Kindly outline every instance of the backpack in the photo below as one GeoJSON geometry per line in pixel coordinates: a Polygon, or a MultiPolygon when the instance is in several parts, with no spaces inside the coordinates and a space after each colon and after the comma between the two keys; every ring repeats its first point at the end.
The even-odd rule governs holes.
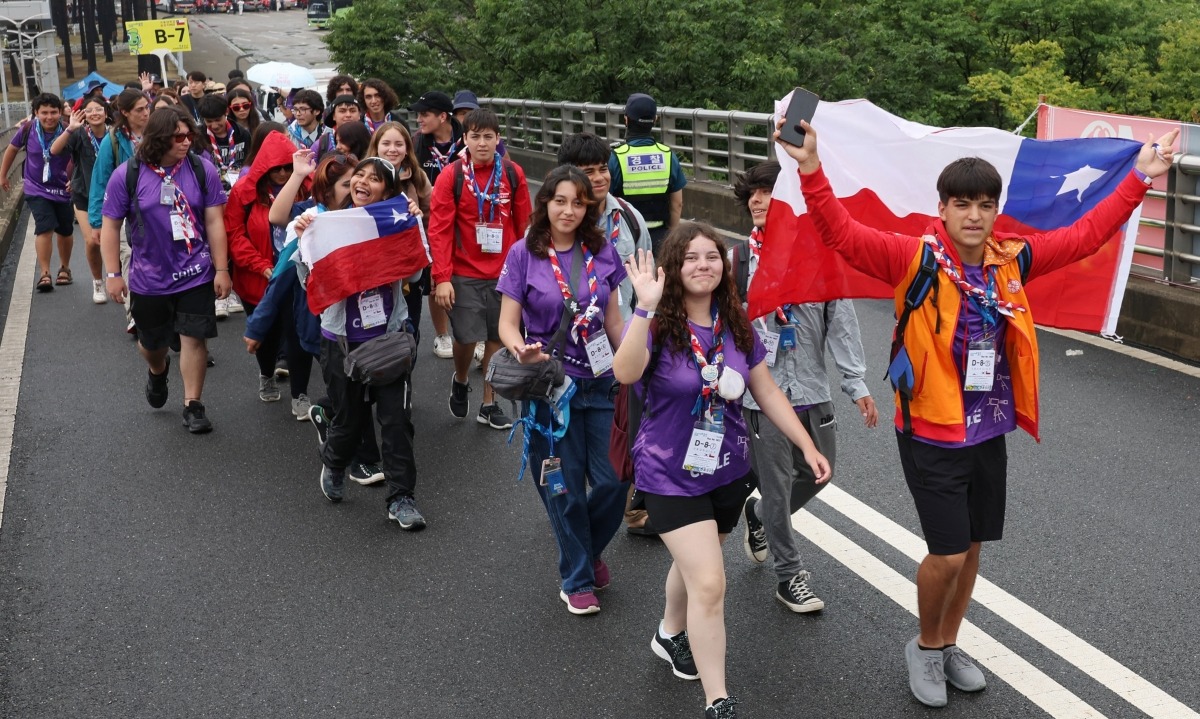
{"type": "MultiPolygon", "coordinates": [[[[127,160],[127,169],[125,179],[126,193],[134,210],[137,225],[144,225],[141,214],[140,207],[136,201],[136,189],[141,164],[136,155],[127,160]]],[[[207,182],[206,171],[200,158],[189,150],[187,157],[197,181],[202,195],[207,196],[207,182]]]]}
{"type": "Polygon", "coordinates": [[[115,125],[108,131],[113,159],[113,167],[115,168],[120,165],[119,154],[119,147],[117,131],[117,127],[115,125]]]}
{"type": "Polygon", "coordinates": [[[635,244],[640,238],[639,225],[630,205],[626,201],[619,197],[613,196],[618,202],[620,215],[627,226],[631,228],[630,231],[635,240],[635,244]]]}
{"type": "Polygon", "coordinates": [[[750,254],[748,250],[749,246],[747,241],[742,240],[734,243],[730,249],[730,262],[734,277],[736,286],[740,294],[742,304],[746,303],[748,299],[749,269],[750,254]]]}
{"type": "MultiPolygon", "coordinates": [[[[465,174],[462,163],[468,160],[460,160],[454,164],[454,196],[456,212],[461,198],[465,179],[465,174]]],[[[510,194],[516,194],[518,180],[515,165],[505,158],[501,158],[503,171],[510,188],[510,194]]],[[[457,222],[454,222],[456,247],[462,248],[463,244],[457,222]]]]}
{"type": "Polygon", "coordinates": [[[647,409],[649,379],[654,373],[661,354],[661,343],[656,335],[657,321],[652,320],[650,329],[652,342],[650,358],[640,381],[643,395],[640,405],[632,393],[632,385],[621,384],[614,399],[614,412],[608,452],[608,458],[614,469],[617,477],[622,482],[631,482],[634,478],[634,469],[631,451],[639,431],[641,420],[647,409]]]}
{"type": "MultiPolygon", "coordinates": [[[[920,268],[906,290],[903,311],[897,320],[890,352],[890,362],[885,376],[899,396],[904,436],[913,435],[910,410],[910,404],[915,383],[915,371],[904,344],[904,333],[912,311],[923,303],[932,289],[934,307],[937,308],[939,287],[937,280],[938,266],[931,248],[923,242],[920,268]]],[[[1032,250],[1027,243],[1017,256],[1022,285],[1026,281],[1032,259],[1032,250]]],[[[935,319],[935,334],[940,333],[940,312],[935,319]]]]}

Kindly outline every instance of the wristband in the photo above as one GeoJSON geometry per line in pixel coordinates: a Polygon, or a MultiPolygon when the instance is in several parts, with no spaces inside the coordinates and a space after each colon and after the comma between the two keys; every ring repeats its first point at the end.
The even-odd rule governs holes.
{"type": "Polygon", "coordinates": [[[1135,167],[1133,170],[1134,175],[1144,184],[1148,187],[1152,185],[1153,181],[1150,177],[1140,170],[1135,167]]]}
{"type": "Polygon", "coordinates": [[[650,310],[646,310],[640,307],[635,307],[632,314],[635,316],[650,319],[655,316],[655,311],[650,310]]]}
{"type": "Polygon", "coordinates": [[[229,268],[217,268],[216,271],[219,272],[230,272],[229,268]]]}
{"type": "Polygon", "coordinates": [[[117,272],[113,273],[106,273],[106,277],[110,279],[115,278],[121,278],[122,274],[120,272],[117,272]]]}

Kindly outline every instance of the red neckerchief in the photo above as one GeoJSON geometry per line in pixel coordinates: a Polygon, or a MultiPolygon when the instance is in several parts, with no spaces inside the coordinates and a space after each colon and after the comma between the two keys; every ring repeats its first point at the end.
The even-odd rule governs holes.
{"type": "MultiPolygon", "coordinates": [[[[765,238],[765,234],[762,229],[756,226],[752,229],[748,240],[751,256],[756,259],[760,259],[761,249],[765,238]]],[[[778,307],[774,310],[777,320],[780,325],[787,325],[789,321],[784,307],[778,307]]]]}

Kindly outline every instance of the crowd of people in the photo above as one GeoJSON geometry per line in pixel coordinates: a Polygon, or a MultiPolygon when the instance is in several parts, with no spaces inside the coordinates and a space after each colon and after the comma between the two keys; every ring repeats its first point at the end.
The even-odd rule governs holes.
{"type": "MultiPolygon", "coordinates": [[[[470,366],[488,367],[501,349],[525,365],[559,359],[566,379],[552,397],[525,400],[509,418],[489,381],[479,386],[475,422],[493,429],[523,428],[523,456],[557,542],[560,598],[571,615],[595,615],[612,576],[603,554],[624,520],[630,533],[657,535],[671,554],[662,614],[649,645],[677,677],[702,683],[706,718],[734,718],[739,702],[726,687],[723,543],[743,519],[742,545],[750,562],[775,558],[774,598],[801,615],[824,609],[803,563],[790,518],[833,477],[837,424],[825,356],[832,353],[841,388],[869,428],[878,423],[853,304],[848,300],[783,306],[754,319],[744,311],[766,238],[767,209],[781,166],[766,161],[735,179],[734,192],[754,227],[747,241],[730,246],[712,226],[682,220],[684,179],[677,156],[651,136],[658,110],[652,97],[635,93],[625,104],[626,140],[615,147],[589,132],[563,136],[554,167],[532,197],[523,168],[505,152],[499,118],[468,91],[425,93],[407,107],[417,121],[415,134],[396,110],[400,100],[384,81],[338,75],[323,94],[310,89],[275,94],[263,113],[252,89],[236,76],[219,89],[195,71],[177,93],[146,75],[110,101],[91,92],[69,109],[53,94],[38,95],[3,159],[4,187],[15,156],[24,150],[24,191],[33,219],[41,293],[70,283],[73,222],[80,224],[95,303],[122,302],[146,368],[145,398],[156,409],[168,402],[173,355],[181,374],[183,425],[195,435],[213,430],[203,399],[209,340],[230,311],[246,312],[245,343],[258,368],[258,398],[276,403],[286,378],[293,416],[316,426],[320,441],[320,490],[330,503],[342,501],[347,478],[359,484],[387,482],[386,515],[408,531],[427,526],[418,504],[410,370],[384,383],[358,372],[355,357],[385,336],[402,332],[419,344],[422,312],[430,312],[432,353],[452,361],[447,408],[457,420],[472,415],[470,366]],[[317,314],[311,310],[313,258],[305,256],[305,236],[344,211],[375,208],[393,202],[421,227],[401,241],[422,243],[423,266],[333,299],[317,314]],[[611,456],[617,387],[642,411],[630,442],[633,483],[621,482],[611,456]],[[308,399],[313,360],[320,364],[326,399],[308,399]]],[[[900,349],[920,355],[921,390],[900,386],[897,434],[902,463],[930,550],[917,575],[921,633],[904,648],[914,697],[930,706],[946,704],[946,682],[966,692],[985,688],[985,677],[955,641],[977,573],[981,542],[1001,538],[1006,472],[1004,436],[1018,424],[969,425],[964,412],[1000,392],[1036,427],[1036,347],[1023,282],[1091,253],[1142,199],[1146,182],[1170,167],[1172,136],[1146,146],[1130,179],[1078,225],[1062,232],[1018,238],[991,232],[1002,185],[993,167],[973,157],[950,164],[938,180],[940,218],[926,238],[905,238],[868,229],[850,219],[823,179],[811,125],[803,146],[778,143],[798,164],[805,199],[824,241],[865,272],[895,285],[900,349]],[[905,309],[904,298],[928,246],[938,262],[936,300],[905,309]],[[994,385],[983,374],[1012,377],[994,385]]]]}

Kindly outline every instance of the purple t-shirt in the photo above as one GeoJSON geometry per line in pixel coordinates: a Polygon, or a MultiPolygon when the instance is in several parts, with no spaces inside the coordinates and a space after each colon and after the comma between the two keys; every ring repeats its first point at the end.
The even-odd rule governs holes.
{"type": "MultiPolygon", "coordinates": [[[[560,325],[564,299],[549,259],[535,257],[529,251],[524,240],[520,240],[511,247],[497,283],[497,290],[521,304],[526,341],[548,343],[560,325]]],[[[604,332],[604,313],[611,294],[626,277],[626,272],[614,247],[607,242],[593,260],[597,281],[597,304],[600,309],[588,327],[589,338],[604,332]]],[[[557,254],[562,269],[582,310],[590,304],[591,296],[587,291],[587,272],[578,268],[582,260],[582,253],[557,254]]],[[[569,333],[564,344],[564,371],[572,377],[594,378],[583,341],[573,342],[569,333]]],[[[610,377],[613,373],[609,370],[600,376],[610,377]]]]}
{"type": "MultiPolygon", "coordinates": [[[[996,312],[997,324],[992,330],[997,355],[992,391],[963,391],[966,438],[965,442],[943,442],[917,437],[921,441],[941,447],[958,448],[976,445],[1016,429],[1016,417],[1009,364],[1004,348],[1007,325],[1006,317],[996,312]]],[[[969,343],[983,339],[987,328],[985,320],[974,303],[964,298],[959,314],[953,346],[954,361],[959,370],[959,383],[963,382],[969,343]]],[[[964,278],[968,283],[981,288],[985,286],[982,266],[964,265],[964,278]]]]}
{"type": "Polygon", "coordinates": [[[113,173],[107,185],[102,213],[104,217],[122,220],[130,225],[130,276],[127,280],[131,292],[149,295],[166,295],[178,293],[213,281],[215,273],[207,239],[205,208],[224,205],[228,201],[215,167],[202,157],[201,162],[206,174],[206,194],[202,195],[199,183],[189,161],[185,160],[172,170],[175,184],[185,196],[195,218],[197,238],[192,240],[190,251],[187,242],[173,240],[171,220],[172,207],[160,203],[163,181],[147,164],[139,162],[139,174],[136,187],[136,197],[142,220],[140,225],[126,189],[127,163],[122,163],[113,173]]]}
{"type": "MultiPolygon", "coordinates": [[[[684,354],[672,352],[669,346],[663,346],[654,374],[649,379],[649,401],[632,449],[637,489],[650,493],[679,496],[699,496],[741,478],[750,471],[748,436],[740,399],[725,404],[723,442],[716,471],[709,476],[682,469],[693,427],[699,418],[691,413],[703,385],[695,359],[689,350],[684,354]]],[[[726,329],[724,346],[725,368],[737,370],[749,384],[750,369],[765,360],[766,350],[755,332],[753,349],[748,357],[733,344],[732,334],[726,329]]],[[[713,343],[712,328],[689,323],[706,355],[713,343]]],[[[648,347],[653,343],[648,336],[648,347]]]]}
{"type": "MultiPolygon", "coordinates": [[[[360,303],[363,298],[377,293],[382,299],[384,314],[385,318],[390,318],[395,307],[393,284],[388,284],[380,287],[350,296],[345,301],[346,339],[347,343],[361,343],[386,333],[387,327],[387,321],[365,329],[362,326],[360,303]]],[[[334,333],[322,328],[321,333],[328,340],[336,342],[339,338],[334,333]]]]}
{"type": "Polygon", "coordinates": [[[24,168],[24,195],[28,197],[36,197],[58,202],[66,202],[70,200],[70,194],[67,189],[69,179],[67,169],[71,159],[71,154],[49,155],[49,164],[50,170],[47,182],[42,181],[44,168],[46,164],[43,151],[43,139],[46,154],[57,135],[64,131],[61,128],[54,132],[39,134],[40,123],[33,118],[10,140],[10,145],[18,149],[24,149],[26,153],[24,168]]]}

